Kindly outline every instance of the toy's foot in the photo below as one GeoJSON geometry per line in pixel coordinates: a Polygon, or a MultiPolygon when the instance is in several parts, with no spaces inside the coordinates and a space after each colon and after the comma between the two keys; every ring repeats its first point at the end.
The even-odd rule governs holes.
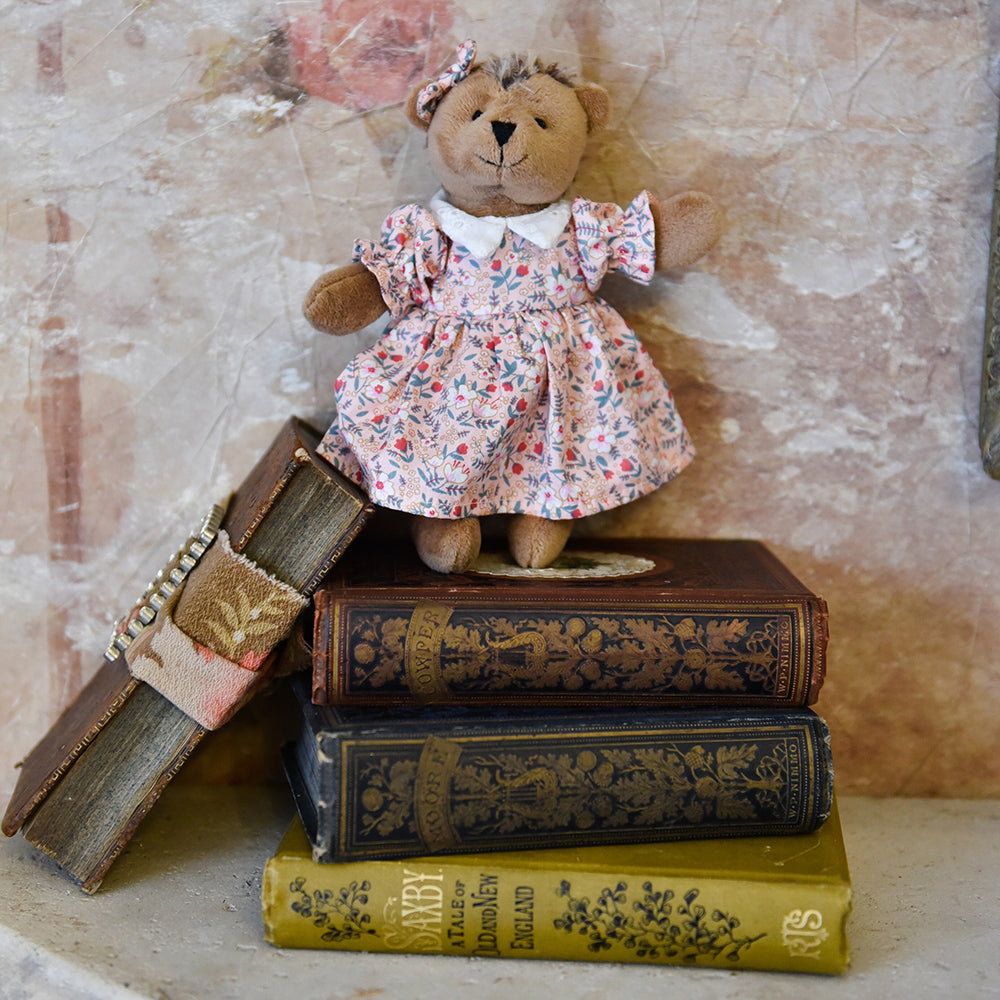
{"type": "Polygon", "coordinates": [[[523,568],[544,568],[551,564],[562,551],[571,533],[572,520],[551,520],[531,515],[516,515],[511,521],[508,528],[508,544],[510,552],[515,561],[523,568]]]}
{"type": "Polygon", "coordinates": [[[474,562],[480,552],[481,538],[479,520],[474,517],[451,520],[419,517],[413,522],[412,537],[421,560],[430,568],[441,573],[462,572],[474,562]]]}

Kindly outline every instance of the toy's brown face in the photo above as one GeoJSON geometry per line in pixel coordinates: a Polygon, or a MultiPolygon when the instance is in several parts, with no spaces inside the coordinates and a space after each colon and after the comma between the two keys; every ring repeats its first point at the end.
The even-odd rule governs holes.
{"type": "Polygon", "coordinates": [[[436,109],[428,131],[429,153],[437,177],[458,207],[474,215],[513,215],[540,208],[558,199],[568,188],[576,172],[588,135],[588,116],[574,89],[545,74],[537,74],[505,90],[497,78],[477,69],[448,93],[436,109]]]}

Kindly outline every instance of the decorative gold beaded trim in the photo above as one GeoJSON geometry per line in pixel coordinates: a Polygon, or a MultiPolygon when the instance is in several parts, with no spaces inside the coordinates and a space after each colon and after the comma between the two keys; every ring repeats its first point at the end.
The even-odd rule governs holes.
{"type": "Polygon", "coordinates": [[[154,621],[158,612],[181,585],[200,560],[217,536],[225,510],[225,505],[215,504],[205,516],[197,529],[150,583],[130,613],[116,622],[104,655],[107,660],[112,661],[128,648],[137,636],[154,621]]]}

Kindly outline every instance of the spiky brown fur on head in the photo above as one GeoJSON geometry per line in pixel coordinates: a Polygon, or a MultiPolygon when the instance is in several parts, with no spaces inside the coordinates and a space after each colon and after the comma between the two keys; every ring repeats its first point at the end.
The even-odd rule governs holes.
{"type": "Polygon", "coordinates": [[[412,95],[407,109],[411,122],[428,131],[428,150],[435,173],[456,206],[473,215],[517,215],[537,210],[557,200],[569,187],[581,159],[588,134],[606,125],[611,107],[606,92],[595,84],[576,84],[557,67],[515,55],[491,59],[473,68],[471,74],[447,92],[436,108],[429,126],[415,115],[416,92],[412,95]]]}
{"type": "Polygon", "coordinates": [[[480,68],[499,82],[504,89],[509,89],[516,84],[525,83],[532,75],[545,74],[572,88],[575,84],[571,76],[554,63],[545,65],[537,58],[532,59],[524,54],[511,53],[504,56],[494,56],[482,63],[480,68]]]}

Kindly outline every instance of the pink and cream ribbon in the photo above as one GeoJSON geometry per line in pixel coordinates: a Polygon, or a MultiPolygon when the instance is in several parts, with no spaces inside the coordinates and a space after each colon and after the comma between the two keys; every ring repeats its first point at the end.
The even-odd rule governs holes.
{"type": "Polygon", "coordinates": [[[476,54],[476,44],[474,40],[468,39],[458,47],[458,58],[440,77],[424,86],[418,94],[416,105],[416,114],[424,123],[430,123],[437,105],[451,88],[467,77],[476,54]]]}
{"type": "Polygon", "coordinates": [[[221,529],[204,557],[158,612],[156,617],[126,649],[124,655],[133,676],[145,682],[206,729],[215,729],[224,724],[269,676],[273,649],[287,634],[308,602],[303,596],[233,549],[227,532],[221,529]]]}

